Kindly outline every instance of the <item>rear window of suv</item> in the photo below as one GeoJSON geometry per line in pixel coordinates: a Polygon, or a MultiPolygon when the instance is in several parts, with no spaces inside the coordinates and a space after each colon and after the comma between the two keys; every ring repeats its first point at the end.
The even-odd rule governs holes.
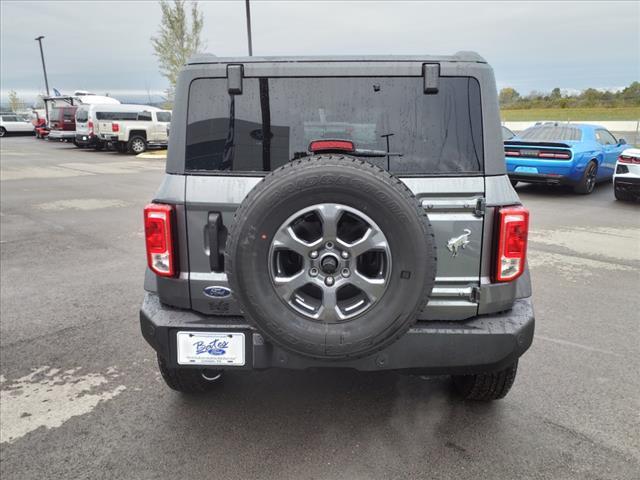
{"type": "Polygon", "coordinates": [[[471,77],[441,77],[438,94],[424,95],[422,77],[278,77],[274,78],[243,78],[243,94],[232,95],[227,92],[227,78],[201,78],[193,81],[190,88],[186,140],[186,170],[192,172],[267,172],[279,167],[291,160],[308,154],[307,149],[311,141],[325,139],[343,139],[352,141],[357,149],[375,153],[366,160],[398,174],[441,174],[482,172],[483,168],[482,119],[479,83],[471,77]]]}
{"type": "Polygon", "coordinates": [[[81,108],[76,111],[76,121],[82,123],[87,122],[88,120],[88,111],[85,109],[81,108]]]}
{"type": "Polygon", "coordinates": [[[535,141],[581,141],[582,133],[579,128],[562,125],[543,125],[531,127],[518,135],[518,140],[535,141]]]}

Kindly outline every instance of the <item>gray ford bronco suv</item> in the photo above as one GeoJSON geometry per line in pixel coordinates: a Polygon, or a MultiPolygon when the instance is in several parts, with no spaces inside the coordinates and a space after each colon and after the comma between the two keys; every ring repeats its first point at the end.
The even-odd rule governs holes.
{"type": "Polygon", "coordinates": [[[168,386],[182,392],[204,392],[214,386],[225,370],[268,369],[348,368],[365,371],[404,370],[426,375],[452,375],[453,386],[463,398],[481,400],[502,399],[514,382],[518,360],[531,343],[535,326],[526,258],[528,216],[506,174],[495,82],[491,67],[477,53],[461,52],[451,56],[240,58],[197,56],[187,64],[178,79],[165,177],[152,203],[145,207],[144,218],[148,266],[140,318],[143,337],[156,350],[160,371],[168,386]]]}

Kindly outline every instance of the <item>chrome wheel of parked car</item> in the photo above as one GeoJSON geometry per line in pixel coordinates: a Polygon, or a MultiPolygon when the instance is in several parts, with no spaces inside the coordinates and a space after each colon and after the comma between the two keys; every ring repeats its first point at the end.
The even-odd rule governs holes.
{"type": "Polygon", "coordinates": [[[0,137],[4,137],[6,133],[6,129],[4,127],[0,127],[0,137]]]}
{"type": "Polygon", "coordinates": [[[277,231],[271,243],[269,258],[271,279],[275,290],[285,303],[299,313],[310,319],[327,323],[336,323],[348,320],[370,309],[382,296],[386,290],[391,269],[391,253],[387,239],[377,224],[363,212],[347,206],[333,203],[322,203],[300,210],[286,220],[277,231]]]}
{"type": "Polygon", "coordinates": [[[145,152],[147,148],[147,145],[145,139],[139,136],[134,136],[136,137],[131,138],[128,145],[129,151],[135,154],[139,154],[145,152]]]}

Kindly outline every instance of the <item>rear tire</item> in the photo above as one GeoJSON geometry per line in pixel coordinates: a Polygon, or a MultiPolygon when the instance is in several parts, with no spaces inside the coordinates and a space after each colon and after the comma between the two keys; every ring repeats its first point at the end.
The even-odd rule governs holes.
{"type": "Polygon", "coordinates": [[[98,151],[102,151],[105,147],[105,146],[104,142],[96,142],[94,146],[94,150],[98,151]]]}
{"type": "Polygon", "coordinates": [[[502,371],[470,375],[460,375],[452,377],[454,389],[466,400],[481,401],[490,401],[504,398],[511,388],[514,382],[516,375],[518,362],[516,362],[502,371]]]}
{"type": "Polygon", "coordinates": [[[188,394],[193,394],[206,393],[214,388],[221,382],[222,374],[221,370],[198,369],[184,368],[172,368],[168,367],[164,359],[158,355],[157,357],[159,369],[163,379],[170,388],[177,391],[188,394]],[[208,378],[204,379],[203,374],[208,378]]]}
{"type": "Polygon", "coordinates": [[[0,127],[0,137],[5,137],[7,132],[6,133],[6,129],[4,127],[0,127]]]}
{"type": "Polygon", "coordinates": [[[597,172],[597,163],[592,160],[586,167],[582,177],[579,182],[574,188],[574,192],[578,194],[586,195],[592,193],[594,189],[596,184],[597,172]]]}
{"type": "Polygon", "coordinates": [[[127,151],[132,154],[139,154],[144,153],[147,149],[147,143],[145,138],[139,135],[136,135],[131,138],[127,144],[127,151]]]}

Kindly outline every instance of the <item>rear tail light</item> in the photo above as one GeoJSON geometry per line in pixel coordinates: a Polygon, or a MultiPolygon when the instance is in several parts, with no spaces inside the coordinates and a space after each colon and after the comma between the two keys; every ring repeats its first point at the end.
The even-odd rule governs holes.
{"type": "Polygon", "coordinates": [[[499,282],[505,282],[514,280],[522,274],[525,268],[529,218],[529,212],[526,208],[519,206],[505,207],[498,210],[497,220],[498,230],[498,238],[494,281],[499,282]]]}
{"type": "Polygon", "coordinates": [[[112,132],[119,132],[119,124],[117,123],[112,123],[112,132]]]}
{"type": "Polygon", "coordinates": [[[92,135],[93,133],[94,125],[92,121],[88,121],[88,127],[89,135],[92,135]]]}
{"type": "Polygon", "coordinates": [[[313,153],[320,152],[355,152],[355,147],[353,142],[346,140],[315,140],[310,142],[308,149],[313,153]]]}
{"type": "Polygon", "coordinates": [[[640,158],[626,155],[620,155],[618,159],[619,163],[632,164],[640,164],[640,158]]]}
{"type": "Polygon", "coordinates": [[[160,276],[170,277],[175,275],[176,271],[172,232],[173,215],[174,209],[172,205],[158,204],[149,204],[144,209],[144,220],[146,247],[147,257],[149,268],[155,273],[160,276]]]}
{"type": "Polygon", "coordinates": [[[519,157],[536,158],[553,159],[566,160],[571,159],[571,153],[563,151],[540,151],[528,149],[519,150],[515,149],[505,150],[505,156],[510,157],[519,157]]]}

